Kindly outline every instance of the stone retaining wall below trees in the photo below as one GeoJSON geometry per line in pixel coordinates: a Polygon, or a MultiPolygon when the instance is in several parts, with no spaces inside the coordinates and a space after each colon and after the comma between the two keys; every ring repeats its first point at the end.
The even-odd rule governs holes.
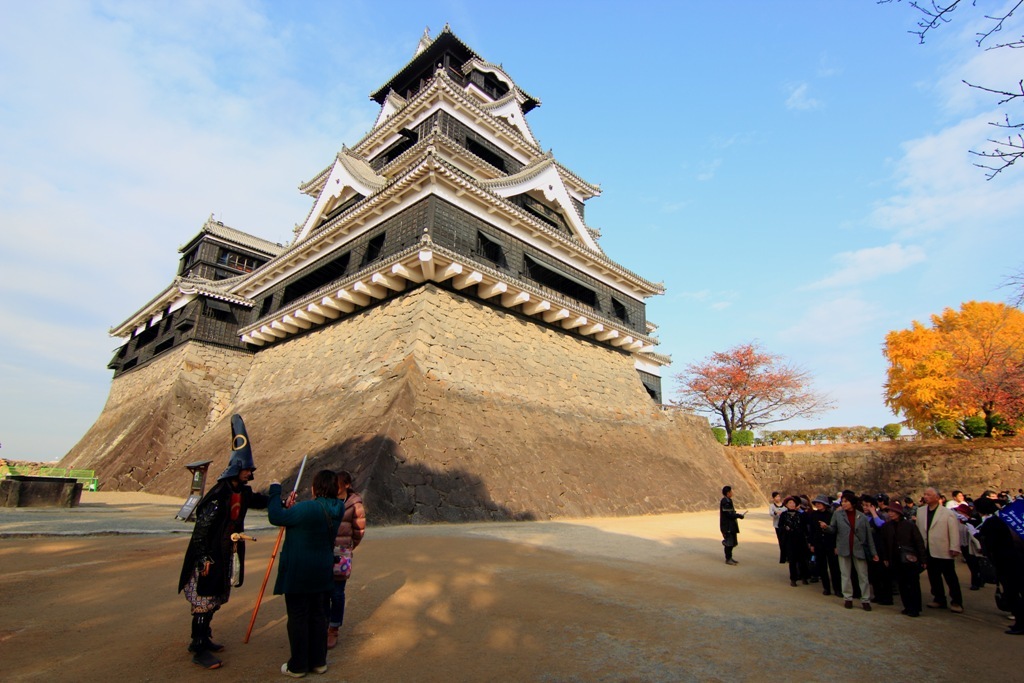
{"type": "Polygon", "coordinates": [[[953,440],[914,442],[887,442],[830,446],[806,446],[783,448],[749,448],[735,449],[738,459],[767,495],[773,490],[814,496],[823,493],[833,495],[845,488],[860,492],[913,495],[916,499],[924,488],[932,486],[947,494],[954,489],[962,490],[969,496],[976,496],[986,489],[1015,491],[1024,486],[1024,440],[996,441],[981,439],[968,442],[953,440]]]}

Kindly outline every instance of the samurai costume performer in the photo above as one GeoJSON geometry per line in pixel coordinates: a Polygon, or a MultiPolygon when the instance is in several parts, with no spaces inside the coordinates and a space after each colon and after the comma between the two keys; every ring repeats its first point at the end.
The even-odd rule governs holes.
{"type": "Polygon", "coordinates": [[[227,469],[219,476],[217,482],[197,505],[195,526],[185,556],[179,580],[179,593],[183,591],[191,607],[192,619],[191,641],[188,650],[193,653],[193,662],[205,668],[218,668],[222,661],[211,653],[223,651],[223,646],[212,641],[211,619],[218,608],[229,600],[231,586],[240,587],[244,579],[244,540],[232,541],[232,534],[243,533],[245,516],[249,508],[267,509],[268,496],[253,491],[247,484],[255,467],[247,433],[241,416],[236,414],[231,417],[232,435],[232,452],[227,469]]]}

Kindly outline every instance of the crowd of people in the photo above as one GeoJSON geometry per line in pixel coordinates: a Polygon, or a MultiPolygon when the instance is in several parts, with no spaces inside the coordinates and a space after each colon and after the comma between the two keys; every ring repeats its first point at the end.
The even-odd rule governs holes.
{"type": "MultiPolygon", "coordinates": [[[[955,489],[948,498],[936,489],[928,487],[916,502],[910,495],[897,500],[884,493],[874,495],[845,490],[834,496],[787,495],[774,491],[768,507],[779,545],[779,563],[788,565],[790,586],[819,585],[823,595],[840,597],[845,608],[852,609],[856,600],[866,612],[875,605],[894,605],[897,595],[907,617],[919,617],[926,608],[962,613],[965,606],[956,564],[963,561],[969,574],[969,590],[977,591],[995,583],[997,607],[1012,615],[1013,624],[1005,633],[1024,636],[1024,542],[998,512],[1017,500],[1024,501],[1024,490],[1014,497],[1008,492],[985,491],[974,499],[955,489]],[[931,600],[922,605],[921,575],[925,573],[931,600]]],[[[727,564],[736,564],[726,531],[729,527],[734,546],[735,530],[731,528],[742,515],[734,511],[730,495],[721,502],[721,520],[727,564]]]]}
{"type": "Polygon", "coordinates": [[[219,669],[223,663],[217,655],[226,648],[212,640],[211,621],[216,611],[229,600],[231,588],[241,586],[244,576],[245,535],[244,522],[248,509],[268,509],[269,522],[286,529],[274,592],[285,596],[290,657],[281,667],[281,673],[298,679],[311,672],[321,674],[327,671],[327,651],[336,646],[344,615],[345,587],[352,569],[352,550],[361,542],[367,525],[362,499],[353,489],[351,474],[323,469],[314,476],[311,489],[312,500],[297,502],[297,490],[283,496],[280,483],[272,483],[266,495],[254,492],[249,485],[256,469],[242,417],[232,416],[232,450],[228,467],[196,506],[196,522],[182,566],[178,592],[184,592],[192,614],[191,640],[188,649],[195,664],[207,669],[219,669]]]}

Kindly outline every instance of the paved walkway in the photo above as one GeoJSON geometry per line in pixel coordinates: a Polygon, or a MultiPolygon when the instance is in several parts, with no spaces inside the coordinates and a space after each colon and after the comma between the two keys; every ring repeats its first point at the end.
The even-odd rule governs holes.
{"type": "MultiPolygon", "coordinates": [[[[0,508],[0,538],[36,536],[82,536],[112,534],[191,534],[194,524],[175,519],[185,500],[166,496],[156,496],[146,494],[83,492],[81,506],[73,508],[0,508]]],[[[263,512],[253,511],[247,518],[247,528],[250,532],[272,528],[263,512]]]]}

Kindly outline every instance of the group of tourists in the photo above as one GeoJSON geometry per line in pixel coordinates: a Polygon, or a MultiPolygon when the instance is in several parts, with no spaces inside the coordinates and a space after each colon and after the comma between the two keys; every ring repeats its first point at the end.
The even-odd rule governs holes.
{"type": "MultiPolygon", "coordinates": [[[[883,493],[873,495],[844,490],[836,496],[783,495],[774,491],[768,508],[778,540],[779,564],[787,564],[791,587],[818,583],[824,595],[841,597],[845,608],[852,609],[856,600],[866,612],[873,605],[892,605],[897,594],[907,617],[920,617],[924,607],[958,613],[964,612],[963,596],[957,573],[957,560],[962,560],[968,567],[971,591],[981,590],[989,583],[995,583],[997,607],[1012,614],[1014,623],[1005,633],[1024,636],[1024,541],[1004,518],[1019,519],[1018,509],[1024,508],[1024,491],[1015,500],[1006,492],[985,491],[973,500],[955,489],[949,498],[930,486],[916,503],[909,495],[898,501],[883,493]],[[921,573],[926,573],[932,600],[922,606],[921,573]]],[[[735,545],[736,519],[743,517],[732,507],[731,492],[723,492],[720,514],[727,564],[736,565],[731,549],[735,545]]]]}
{"type": "Polygon", "coordinates": [[[281,666],[281,672],[290,677],[302,677],[311,672],[321,674],[327,671],[327,650],[336,646],[344,615],[345,585],[351,573],[352,551],[363,538],[367,522],[361,497],[352,488],[351,474],[324,469],[314,476],[311,489],[312,500],[297,503],[297,490],[283,496],[280,483],[273,482],[266,495],[255,492],[249,486],[256,468],[242,418],[238,415],[232,416],[232,450],[228,467],[196,506],[194,530],[184,558],[178,588],[190,603],[192,618],[191,640],[188,649],[195,664],[211,670],[223,666],[217,654],[226,648],[212,640],[211,620],[220,606],[228,602],[231,588],[241,586],[244,578],[245,535],[244,522],[248,509],[267,509],[270,523],[286,528],[274,593],[284,595],[291,658],[281,666]]]}

